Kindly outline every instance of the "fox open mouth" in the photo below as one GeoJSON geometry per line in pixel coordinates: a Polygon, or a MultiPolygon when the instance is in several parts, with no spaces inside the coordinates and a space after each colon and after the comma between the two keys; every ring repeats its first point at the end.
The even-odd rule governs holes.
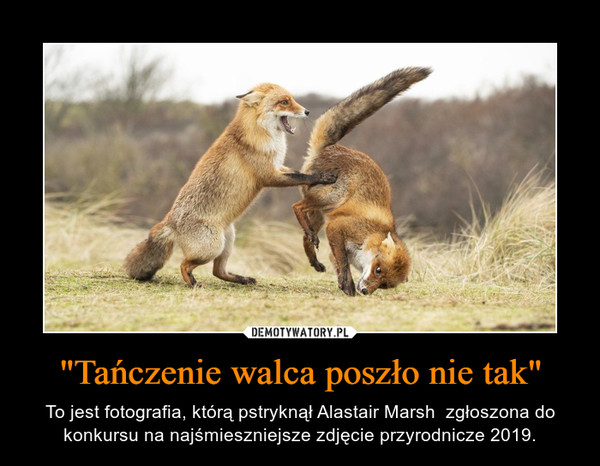
{"type": "Polygon", "coordinates": [[[290,134],[294,134],[295,130],[295,128],[291,126],[288,120],[287,116],[281,116],[280,120],[285,130],[286,131],[290,134]]]}

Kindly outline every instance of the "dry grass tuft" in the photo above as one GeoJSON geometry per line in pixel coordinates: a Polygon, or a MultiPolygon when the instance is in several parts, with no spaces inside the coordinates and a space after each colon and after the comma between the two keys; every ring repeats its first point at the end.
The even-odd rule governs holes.
{"type": "Polygon", "coordinates": [[[554,182],[543,183],[539,174],[529,174],[507,197],[498,212],[494,216],[485,205],[482,218],[473,215],[473,220],[465,225],[452,241],[445,243],[428,243],[422,239],[414,238],[407,240],[415,256],[415,267],[414,274],[422,280],[430,279],[455,278],[476,283],[501,284],[521,283],[551,288],[555,283],[556,217],[556,191],[554,182]]]}
{"type": "Polygon", "coordinates": [[[296,270],[307,262],[302,245],[302,234],[300,229],[293,225],[280,222],[261,222],[252,220],[244,223],[236,230],[236,249],[242,250],[244,255],[248,258],[253,258],[250,263],[244,264],[261,273],[268,273],[287,274],[296,270]]]}
{"type": "Polygon", "coordinates": [[[45,230],[44,234],[45,258],[46,267],[71,265],[84,268],[95,266],[99,263],[109,263],[122,259],[121,255],[127,244],[135,244],[136,239],[141,242],[140,229],[125,226],[115,227],[121,220],[113,213],[122,203],[111,195],[100,199],[93,200],[81,198],[76,202],[63,203],[59,202],[52,202],[52,198],[47,198],[45,205],[45,230]]]}

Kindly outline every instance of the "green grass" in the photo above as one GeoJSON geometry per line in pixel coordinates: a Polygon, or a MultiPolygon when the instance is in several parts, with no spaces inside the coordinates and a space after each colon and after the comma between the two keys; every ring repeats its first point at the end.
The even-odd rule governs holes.
{"type": "MultiPolygon", "coordinates": [[[[330,271],[318,274],[308,266],[301,244],[301,232],[293,225],[247,221],[241,224],[229,268],[232,272],[253,276],[259,281],[256,285],[246,286],[223,282],[212,276],[210,264],[199,268],[194,273],[202,287],[193,289],[186,287],[180,275],[178,251],[150,282],[130,280],[121,268],[122,260],[130,249],[147,235],[147,230],[124,225],[111,216],[110,200],[72,205],[46,204],[45,250],[44,330],[48,332],[203,332],[240,332],[249,326],[318,326],[322,325],[351,326],[359,332],[393,331],[400,332],[556,331],[554,186],[541,186],[534,177],[515,189],[500,212],[494,216],[487,212],[482,222],[476,219],[465,227],[453,242],[439,243],[404,235],[414,263],[408,283],[391,290],[379,290],[370,296],[347,297],[338,289],[335,275],[330,271]]],[[[329,266],[327,242],[324,237],[318,255],[329,266]]]]}
{"type": "Polygon", "coordinates": [[[252,287],[226,283],[207,275],[197,275],[202,281],[202,288],[188,289],[175,271],[163,271],[151,282],[135,282],[119,272],[84,272],[73,270],[51,272],[46,275],[45,326],[48,331],[241,331],[252,325],[349,325],[360,331],[457,331],[552,330],[554,326],[554,293],[550,290],[528,289],[524,287],[494,286],[478,284],[411,282],[395,290],[381,290],[370,296],[347,297],[339,291],[333,274],[300,273],[283,276],[257,276],[258,283],[252,287]]]}

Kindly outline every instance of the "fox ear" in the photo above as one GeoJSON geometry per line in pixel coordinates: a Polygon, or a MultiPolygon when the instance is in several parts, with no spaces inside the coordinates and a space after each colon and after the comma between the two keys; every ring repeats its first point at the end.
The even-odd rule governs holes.
{"type": "Polygon", "coordinates": [[[391,235],[391,231],[390,233],[389,231],[387,237],[383,240],[382,244],[383,244],[390,248],[393,248],[395,245],[394,241],[391,235]]]}
{"type": "Polygon", "coordinates": [[[256,91],[250,91],[246,93],[235,97],[241,100],[247,105],[251,107],[257,105],[263,99],[264,95],[263,93],[256,91]]]}

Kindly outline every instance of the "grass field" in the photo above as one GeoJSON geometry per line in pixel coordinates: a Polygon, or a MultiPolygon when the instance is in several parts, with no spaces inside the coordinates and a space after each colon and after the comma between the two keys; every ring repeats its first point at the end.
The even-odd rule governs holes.
{"type": "MultiPolygon", "coordinates": [[[[215,331],[239,332],[252,325],[303,326],[334,325],[352,326],[359,332],[389,331],[402,332],[554,331],[556,323],[555,274],[555,190],[553,185],[540,186],[539,177],[532,176],[513,191],[500,212],[470,222],[453,241],[442,243],[409,235],[405,238],[414,262],[408,283],[392,290],[379,290],[371,296],[346,297],[338,288],[334,272],[317,273],[308,266],[301,244],[301,232],[295,225],[253,222],[250,218],[239,224],[236,245],[229,267],[232,272],[253,276],[259,281],[255,286],[245,286],[226,283],[211,276],[211,265],[200,267],[194,274],[203,287],[192,289],[185,286],[180,276],[178,250],[151,282],[139,282],[129,279],[120,266],[129,249],[147,235],[147,230],[127,226],[112,216],[111,200],[64,205],[47,200],[45,208],[45,237],[44,330],[48,332],[138,332],[215,331]]],[[[323,238],[319,255],[329,267],[327,241],[323,238]]]]}

